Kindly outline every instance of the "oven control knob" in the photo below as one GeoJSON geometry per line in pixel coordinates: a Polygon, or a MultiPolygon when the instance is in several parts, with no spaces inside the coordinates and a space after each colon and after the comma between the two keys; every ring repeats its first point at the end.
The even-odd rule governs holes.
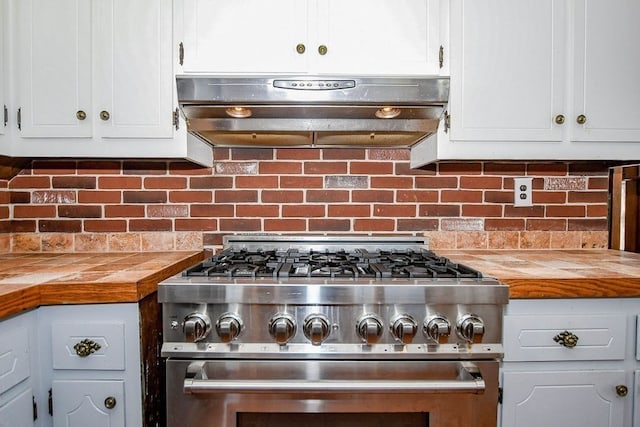
{"type": "Polygon", "coordinates": [[[303,328],[304,335],[310,340],[313,345],[320,345],[330,334],[329,321],[327,317],[321,314],[313,314],[308,316],[305,320],[303,328]]]}
{"type": "Polygon", "coordinates": [[[376,343],[382,335],[383,331],[383,325],[381,319],[377,315],[373,314],[365,314],[359,318],[356,325],[356,332],[361,339],[368,345],[376,343]]]}
{"type": "Polygon", "coordinates": [[[484,323],[480,317],[474,314],[466,314],[458,318],[457,325],[457,332],[461,338],[471,343],[477,343],[481,342],[485,331],[484,323]]]}
{"type": "Polygon", "coordinates": [[[231,342],[239,336],[241,332],[243,327],[243,323],[241,319],[237,314],[233,313],[223,313],[218,319],[215,326],[216,331],[222,342],[227,343],[231,342]]]}
{"type": "Polygon", "coordinates": [[[451,331],[451,327],[450,323],[447,318],[441,315],[433,315],[425,319],[423,323],[423,332],[425,336],[431,340],[436,342],[439,344],[445,343],[451,331]]]}
{"type": "Polygon", "coordinates": [[[186,317],[183,324],[183,330],[187,340],[191,342],[197,342],[202,340],[207,337],[211,329],[211,323],[210,318],[205,314],[195,312],[188,315],[186,317]]]}
{"type": "Polygon", "coordinates": [[[416,334],[417,330],[417,324],[415,320],[410,316],[406,314],[402,314],[395,317],[391,322],[391,332],[395,339],[399,341],[403,344],[408,344],[412,341],[416,334]]]}
{"type": "Polygon", "coordinates": [[[291,315],[284,313],[278,313],[272,317],[269,323],[269,332],[278,344],[283,345],[288,344],[286,343],[296,335],[296,324],[295,320],[291,315]]]}

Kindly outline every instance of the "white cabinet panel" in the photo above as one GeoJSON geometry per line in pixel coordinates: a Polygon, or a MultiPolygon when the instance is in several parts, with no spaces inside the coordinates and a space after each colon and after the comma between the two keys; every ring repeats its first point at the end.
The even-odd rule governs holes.
{"type": "Polygon", "coordinates": [[[26,321],[22,321],[22,316],[4,321],[0,325],[0,394],[10,389],[30,376],[30,355],[29,338],[32,332],[29,329],[29,325],[26,321]]]}
{"type": "Polygon", "coordinates": [[[53,369],[125,370],[125,326],[123,322],[88,322],[54,322],[51,327],[52,343],[53,369]]]}
{"type": "Polygon", "coordinates": [[[124,381],[74,380],[58,380],[53,382],[52,391],[53,397],[53,422],[55,427],[125,427],[124,397],[124,381]]]}
{"type": "Polygon", "coordinates": [[[33,391],[29,388],[16,396],[12,397],[8,402],[4,402],[0,398],[0,427],[34,427],[32,399],[33,391]]]}
{"type": "Polygon", "coordinates": [[[8,31],[9,26],[8,15],[8,0],[0,0],[0,154],[5,154],[6,148],[2,145],[7,141],[4,141],[4,135],[6,134],[8,121],[8,101],[7,97],[8,81],[8,62],[6,56],[8,52],[8,43],[7,39],[9,34],[8,31]]]}

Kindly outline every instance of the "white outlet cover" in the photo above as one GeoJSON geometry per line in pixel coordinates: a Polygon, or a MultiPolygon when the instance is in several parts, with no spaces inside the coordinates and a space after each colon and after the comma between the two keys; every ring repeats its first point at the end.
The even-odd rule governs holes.
{"type": "Polygon", "coordinates": [[[517,178],[514,178],[514,206],[519,207],[525,207],[533,205],[532,200],[532,177],[521,177],[517,178]]]}

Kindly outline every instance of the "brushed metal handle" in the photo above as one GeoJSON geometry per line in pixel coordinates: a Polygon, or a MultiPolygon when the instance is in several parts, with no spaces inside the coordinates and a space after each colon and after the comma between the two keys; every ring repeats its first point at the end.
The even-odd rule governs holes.
{"type": "Polygon", "coordinates": [[[587,122],[585,121],[587,120],[585,115],[582,114],[577,116],[576,120],[578,124],[582,125],[587,122]]]}
{"type": "Polygon", "coordinates": [[[628,393],[628,388],[624,385],[618,385],[615,387],[616,393],[617,395],[621,397],[626,397],[628,393]]]}
{"type": "Polygon", "coordinates": [[[110,115],[108,111],[102,110],[99,115],[100,115],[101,120],[106,121],[110,119],[110,115]]]}
{"type": "Polygon", "coordinates": [[[319,45],[318,48],[318,53],[321,55],[326,55],[328,51],[328,49],[326,45],[319,45]]]}
{"type": "Polygon", "coordinates": [[[104,404],[107,409],[114,409],[117,403],[116,398],[112,396],[110,396],[105,399],[104,404]]]}
{"type": "Polygon", "coordinates": [[[566,330],[555,336],[554,336],[553,340],[562,346],[569,348],[574,348],[577,344],[580,337],[566,330]]]}
{"type": "Polygon", "coordinates": [[[84,339],[74,345],[74,349],[79,357],[87,357],[100,349],[102,347],[97,343],[88,339],[84,339]]]}
{"type": "Polygon", "coordinates": [[[296,52],[299,54],[303,54],[306,50],[306,46],[304,44],[300,43],[296,45],[296,52]]]}
{"type": "Polygon", "coordinates": [[[565,121],[565,116],[561,114],[558,115],[554,117],[556,118],[554,119],[555,123],[560,125],[564,123],[565,121]]]}
{"type": "Polygon", "coordinates": [[[81,110],[79,110],[76,112],[76,116],[78,120],[85,120],[87,116],[85,111],[81,110]]]}

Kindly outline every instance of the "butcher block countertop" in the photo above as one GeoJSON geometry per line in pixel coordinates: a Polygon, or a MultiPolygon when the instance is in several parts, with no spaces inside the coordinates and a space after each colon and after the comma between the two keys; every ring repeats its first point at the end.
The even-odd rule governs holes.
{"type": "Polygon", "coordinates": [[[0,254],[0,319],[42,305],[67,304],[136,302],[155,291],[159,282],[204,259],[204,252],[171,251],[166,252],[118,253],[10,253],[0,254]]]}
{"type": "Polygon", "coordinates": [[[509,285],[510,298],[515,299],[548,298],[567,298],[640,297],[640,254],[615,250],[604,250],[587,249],[583,250],[457,250],[437,251],[438,255],[446,256],[452,260],[472,267],[509,285]]]}

